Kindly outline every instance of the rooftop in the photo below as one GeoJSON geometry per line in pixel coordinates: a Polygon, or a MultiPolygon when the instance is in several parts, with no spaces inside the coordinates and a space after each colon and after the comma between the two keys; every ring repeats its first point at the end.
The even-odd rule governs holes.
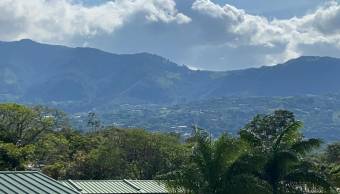
{"type": "Polygon", "coordinates": [[[59,181],[63,184],[68,187],[78,191],[82,193],[91,194],[99,193],[126,194],[142,193],[157,194],[164,194],[170,192],[166,188],[165,184],[158,181],[152,180],[127,180],[72,180],[59,181]]]}
{"type": "Polygon", "coordinates": [[[41,173],[34,171],[0,171],[0,193],[5,193],[36,194],[49,194],[53,193],[74,194],[80,194],[76,191],[41,173]]]}

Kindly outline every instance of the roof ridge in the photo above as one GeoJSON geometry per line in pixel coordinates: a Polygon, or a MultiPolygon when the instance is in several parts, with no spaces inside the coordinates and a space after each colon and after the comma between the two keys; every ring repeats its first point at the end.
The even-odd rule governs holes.
{"type": "Polygon", "coordinates": [[[83,189],[78,187],[71,179],[68,179],[67,182],[71,184],[77,191],[81,192],[83,189]]]}
{"type": "MultiPolygon", "coordinates": [[[[81,179],[78,180],[68,179],[71,180],[74,182],[98,182],[107,181],[105,182],[110,181],[124,181],[121,179],[113,179],[115,180],[111,179],[105,180],[106,179],[98,180],[93,180],[89,179],[85,180],[79,180],[81,179]]],[[[59,180],[62,181],[69,181],[67,180],[59,180]]]]}
{"type": "Polygon", "coordinates": [[[37,171],[0,171],[0,173],[40,173],[43,174],[41,172],[37,171]]]}
{"type": "Polygon", "coordinates": [[[143,190],[132,183],[128,180],[127,179],[123,179],[123,182],[127,184],[138,191],[143,193],[143,190]]]}

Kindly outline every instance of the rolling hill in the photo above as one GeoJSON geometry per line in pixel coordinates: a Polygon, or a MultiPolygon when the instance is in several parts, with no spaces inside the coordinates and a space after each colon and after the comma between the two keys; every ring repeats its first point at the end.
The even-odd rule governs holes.
{"type": "Polygon", "coordinates": [[[52,102],[80,102],[94,106],[105,103],[171,103],[185,99],[192,99],[206,88],[214,80],[211,75],[215,73],[192,71],[184,66],[180,66],[168,60],[158,56],[145,53],[130,55],[118,55],[104,52],[99,50],[87,48],[71,48],[41,44],[28,40],[24,40],[16,42],[0,42],[0,77],[1,83],[0,92],[2,98],[15,99],[25,102],[41,103],[52,102]]]}
{"type": "Polygon", "coordinates": [[[90,48],[72,48],[63,46],[42,44],[29,40],[23,40],[12,42],[0,42],[0,100],[5,101],[15,101],[33,103],[76,104],[75,109],[87,109],[97,107],[102,105],[127,103],[132,104],[175,104],[226,96],[287,96],[296,95],[338,93],[340,89],[340,59],[325,57],[302,57],[274,66],[226,72],[194,71],[184,66],[180,66],[162,57],[146,53],[123,55],[113,54],[90,48]]]}
{"type": "MultiPolygon", "coordinates": [[[[306,137],[314,137],[321,138],[328,142],[340,140],[340,95],[305,95],[301,96],[281,97],[225,97],[198,101],[184,104],[167,106],[153,105],[118,105],[113,108],[104,110],[97,110],[98,115],[104,125],[112,125],[131,128],[145,128],[157,131],[177,131],[183,134],[190,134],[194,125],[201,127],[207,130],[216,137],[225,131],[232,134],[236,135],[240,129],[246,125],[256,114],[269,114],[276,110],[281,109],[292,111],[295,114],[296,118],[304,123],[303,132],[306,137]]],[[[86,128],[87,120],[87,113],[82,114],[78,113],[79,118],[74,117],[73,119],[80,128],[86,128]]]]}
{"type": "Polygon", "coordinates": [[[63,46],[42,44],[29,40],[23,40],[12,42],[0,42],[0,102],[16,102],[28,104],[42,104],[60,108],[74,115],[80,114],[82,119],[86,119],[87,111],[97,111],[106,124],[117,124],[124,127],[138,127],[156,130],[178,130],[187,133],[193,123],[211,129],[215,135],[227,128],[234,133],[253,116],[258,113],[267,113],[278,108],[283,108],[291,110],[302,120],[307,123],[305,130],[306,134],[312,137],[319,136],[329,140],[339,139],[338,134],[340,104],[337,100],[340,92],[340,59],[328,57],[319,57],[307,56],[294,59],[282,64],[242,70],[222,72],[202,71],[191,70],[185,66],[181,66],[162,57],[148,53],[130,54],[113,54],[90,48],[72,48],[63,46]]]}

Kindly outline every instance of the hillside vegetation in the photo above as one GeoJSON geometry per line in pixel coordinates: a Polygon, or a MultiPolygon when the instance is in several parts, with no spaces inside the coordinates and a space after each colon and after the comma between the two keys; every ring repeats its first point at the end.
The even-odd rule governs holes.
{"type": "MultiPolygon", "coordinates": [[[[94,111],[103,125],[107,126],[144,128],[155,131],[175,131],[189,135],[194,125],[200,126],[210,131],[214,136],[218,136],[224,132],[236,135],[238,130],[251,120],[256,114],[268,114],[273,111],[279,109],[286,109],[291,111],[295,114],[297,118],[305,123],[302,130],[307,137],[319,137],[328,142],[340,140],[340,95],[306,96],[278,97],[226,97],[195,102],[171,106],[157,105],[130,105],[126,104],[122,105],[108,106],[94,111]]],[[[75,126],[82,129],[86,128],[87,123],[88,113],[81,113],[73,114],[72,119],[75,126]]]]}
{"type": "Polygon", "coordinates": [[[340,89],[340,59],[327,57],[302,57],[274,66],[225,72],[197,71],[191,70],[185,66],[181,66],[162,57],[146,53],[123,55],[113,54],[90,48],[74,48],[36,43],[30,40],[23,40],[14,42],[0,42],[0,100],[5,101],[45,104],[49,103],[64,108],[69,112],[87,111],[104,105],[115,105],[123,103],[132,104],[177,104],[206,99],[229,96],[288,96],[297,95],[338,93],[340,89]]]}
{"type": "MultiPolygon", "coordinates": [[[[60,111],[39,106],[31,108],[16,104],[0,104],[0,170],[39,170],[52,177],[58,179],[160,179],[166,182],[172,190],[196,194],[242,193],[247,194],[262,193],[283,194],[316,191],[321,191],[325,193],[336,193],[335,187],[339,185],[339,176],[340,148],[339,143],[330,144],[325,150],[320,150],[322,140],[314,138],[305,138],[300,130],[302,125],[290,111],[279,110],[267,115],[259,115],[255,117],[238,132],[239,137],[233,137],[225,133],[215,138],[203,129],[195,127],[191,136],[184,138],[175,133],[148,132],[142,129],[96,128],[93,132],[83,133],[76,131],[69,126],[67,117],[60,111]]],[[[95,124],[89,121],[89,125],[95,124]]]]}
{"type": "Polygon", "coordinates": [[[22,103],[30,105],[42,104],[61,109],[72,114],[72,122],[83,130],[88,112],[95,112],[105,126],[135,127],[161,131],[170,131],[174,130],[188,134],[192,125],[198,125],[208,129],[216,136],[226,130],[233,134],[251,119],[255,114],[265,114],[279,108],[289,109],[295,113],[299,119],[306,123],[303,130],[307,137],[321,137],[328,141],[339,140],[339,116],[340,104],[338,98],[340,87],[340,59],[325,57],[302,57],[274,66],[225,72],[195,71],[177,64],[159,56],[146,53],[123,55],[113,54],[90,48],[73,48],[61,46],[43,44],[28,40],[23,40],[12,42],[0,42],[0,101],[22,103]]]}

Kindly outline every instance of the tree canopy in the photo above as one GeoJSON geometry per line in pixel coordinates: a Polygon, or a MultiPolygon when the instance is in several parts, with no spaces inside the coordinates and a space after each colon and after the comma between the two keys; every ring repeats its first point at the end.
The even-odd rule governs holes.
{"type": "MultiPolygon", "coordinates": [[[[165,180],[174,192],[178,191],[193,194],[267,194],[304,193],[312,191],[321,191],[325,193],[335,192],[333,185],[339,187],[339,163],[340,143],[328,144],[323,152],[320,146],[323,142],[318,139],[306,139],[301,132],[302,122],[298,121],[290,111],[280,110],[268,115],[258,115],[243,128],[239,132],[239,136],[232,136],[226,133],[218,137],[214,137],[203,129],[195,127],[191,137],[185,138],[176,133],[152,132],[141,129],[124,129],[113,127],[96,127],[89,132],[81,132],[73,129],[66,115],[60,111],[41,106],[31,107],[15,104],[0,104],[0,170],[39,170],[56,179],[156,179],[165,180]]],[[[90,119],[97,120],[93,115],[90,119]]]]}

